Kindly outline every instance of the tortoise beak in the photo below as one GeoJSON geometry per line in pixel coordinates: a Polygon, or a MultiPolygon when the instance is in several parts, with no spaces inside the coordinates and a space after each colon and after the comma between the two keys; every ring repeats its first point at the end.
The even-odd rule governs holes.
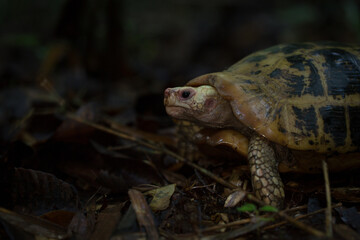
{"type": "Polygon", "coordinates": [[[166,90],[165,88],[164,95],[164,99],[168,98],[170,96],[171,88],[167,88],[166,90]]]}
{"type": "Polygon", "coordinates": [[[171,88],[167,88],[164,92],[164,105],[166,106],[170,106],[175,104],[176,100],[176,90],[175,90],[171,88]]]}
{"type": "Polygon", "coordinates": [[[167,88],[164,92],[164,103],[167,114],[171,116],[177,118],[181,116],[183,112],[183,110],[181,107],[177,106],[177,98],[176,100],[177,93],[176,89],[172,88],[167,88]]]}

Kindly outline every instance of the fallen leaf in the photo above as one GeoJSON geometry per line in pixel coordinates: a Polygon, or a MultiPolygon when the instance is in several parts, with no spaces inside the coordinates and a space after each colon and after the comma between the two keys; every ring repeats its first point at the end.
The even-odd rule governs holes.
{"type": "Polygon", "coordinates": [[[99,239],[110,239],[111,235],[116,227],[117,224],[121,217],[121,211],[124,206],[124,203],[120,203],[113,206],[110,206],[100,213],[97,219],[94,231],[92,234],[90,239],[94,240],[99,239]]]}
{"type": "Polygon", "coordinates": [[[74,216],[75,213],[70,211],[62,210],[55,210],[46,213],[40,216],[42,218],[59,225],[65,228],[67,228],[71,221],[74,216]]]}
{"type": "Polygon", "coordinates": [[[171,184],[166,186],[152,190],[149,191],[144,194],[153,196],[153,198],[149,205],[153,211],[160,211],[165,209],[169,206],[170,202],[170,199],[173,194],[175,190],[176,184],[171,184]]]}
{"type": "Polygon", "coordinates": [[[12,180],[12,199],[15,205],[15,209],[19,209],[23,212],[38,214],[42,214],[57,209],[78,209],[79,199],[77,191],[74,186],[62,180],[51,174],[45,172],[22,168],[15,168],[14,174],[12,180]]]}
{"type": "Polygon", "coordinates": [[[241,190],[240,190],[232,193],[228,196],[225,202],[224,207],[233,207],[237,205],[241,200],[243,200],[246,195],[246,192],[241,190]]]}
{"type": "Polygon", "coordinates": [[[94,212],[90,211],[87,212],[85,216],[84,212],[78,211],[74,216],[71,221],[68,228],[68,233],[74,236],[74,239],[89,239],[94,229],[95,223],[96,221],[94,212]]]}
{"type": "Polygon", "coordinates": [[[7,233],[10,235],[15,234],[13,235],[19,236],[19,231],[21,235],[22,234],[29,234],[34,236],[34,239],[64,239],[69,237],[68,233],[67,233],[66,229],[61,226],[48,221],[39,217],[32,216],[28,215],[22,215],[8,210],[0,207],[0,219],[3,224],[11,231],[7,233]],[[8,228],[9,225],[15,228],[8,228]]]}

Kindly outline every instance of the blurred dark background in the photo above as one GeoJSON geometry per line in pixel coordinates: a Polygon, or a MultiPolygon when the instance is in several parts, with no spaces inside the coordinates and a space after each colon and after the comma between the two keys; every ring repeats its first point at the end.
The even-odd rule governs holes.
{"type": "Polygon", "coordinates": [[[287,42],[318,41],[326,40],[351,43],[358,43],[360,39],[360,12],[358,0],[296,1],[275,1],[261,0],[257,1],[219,0],[135,0],[32,0],[0,0],[0,124],[9,119],[23,117],[29,110],[36,95],[38,99],[41,92],[29,93],[28,88],[38,88],[46,82],[47,88],[66,100],[75,102],[79,105],[87,101],[97,101],[107,108],[120,108],[126,113],[124,122],[129,121],[136,112],[145,113],[147,105],[162,108],[161,95],[164,88],[183,84],[192,78],[205,73],[223,70],[251,52],[277,44],[287,42]]]}
{"type": "MultiPolygon", "coordinates": [[[[281,43],[312,41],[333,41],[359,44],[360,38],[360,0],[274,0],[38,0],[0,0],[0,196],[0,206],[28,214],[39,214],[66,207],[85,210],[78,205],[77,196],[86,205],[92,206],[96,199],[103,199],[95,204],[106,206],[114,197],[105,197],[102,191],[105,187],[120,192],[121,212],[125,213],[128,203],[127,191],[130,187],[149,183],[160,186],[170,182],[177,182],[177,188],[169,210],[159,212],[156,222],[167,228],[170,233],[203,233],[201,229],[213,221],[217,225],[228,221],[223,213],[235,213],[223,209],[226,191],[221,187],[216,187],[202,173],[182,164],[165,152],[156,150],[161,145],[190,157],[192,152],[177,144],[174,124],[164,111],[163,92],[165,88],[182,85],[193,78],[205,73],[222,71],[250,53],[281,43]],[[102,130],[73,120],[69,113],[100,125],[102,130]],[[142,148],[137,139],[142,139],[157,148],[142,148]],[[129,138],[118,137],[118,131],[129,138]],[[69,183],[78,189],[79,195],[69,183]]],[[[295,180],[290,195],[289,206],[304,204],[309,194],[318,191],[322,197],[322,177],[305,176],[303,185],[300,176],[295,180]],[[302,188],[310,181],[309,188],[302,188]]],[[[214,174],[230,181],[236,175],[236,184],[243,182],[247,186],[245,168],[239,168],[240,173],[233,174],[238,162],[225,161],[230,165],[204,160],[199,164],[214,170],[214,174]]],[[[135,215],[130,216],[126,213],[118,225],[127,233],[129,227],[138,226],[135,215]]],[[[357,173],[345,172],[345,180],[331,181],[332,188],[337,183],[349,182],[348,187],[358,182],[357,173]]],[[[95,215],[89,210],[87,224],[81,220],[77,231],[82,232],[84,227],[91,233],[91,224],[95,222],[95,215]]],[[[5,230],[6,224],[0,215],[0,239],[16,239],[5,230]]],[[[295,233],[279,234],[278,228],[271,239],[280,237],[304,239],[297,229],[295,233]]],[[[352,222],[350,216],[358,216],[354,207],[347,215],[340,213],[344,222],[352,222]]],[[[220,157],[223,162],[232,157],[231,152],[220,150],[220,157]]],[[[321,208],[310,198],[308,210],[321,208]]],[[[27,220],[20,220],[20,229],[29,229],[27,220]]],[[[102,219],[109,230],[107,219],[116,219],[115,214],[102,219]]],[[[348,188],[340,188],[340,202],[342,194],[348,188]]],[[[212,148],[209,155],[216,152],[212,148]]],[[[123,235],[129,239],[132,235],[123,235]]],[[[260,234],[254,235],[257,240],[260,234]]]]}

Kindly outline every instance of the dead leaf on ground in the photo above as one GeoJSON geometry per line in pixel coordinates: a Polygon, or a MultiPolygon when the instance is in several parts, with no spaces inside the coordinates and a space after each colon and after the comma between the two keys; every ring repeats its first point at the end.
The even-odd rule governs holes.
{"type": "Polygon", "coordinates": [[[160,211],[165,209],[168,208],[168,207],[170,203],[170,199],[172,196],[175,190],[176,184],[172,184],[146,192],[145,194],[153,196],[153,198],[149,205],[153,211],[160,211]]]}
{"type": "Polygon", "coordinates": [[[224,207],[234,207],[241,201],[245,198],[246,194],[246,192],[242,190],[238,190],[230,194],[227,198],[225,202],[224,207]]]}
{"type": "Polygon", "coordinates": [[[15,208],[28,213],[42,214],[51,210],[66,208],[71,209],[77,209],[79,206],[79,200],[77,191],[75,187],[51,174],[40,171],[36,171],[31,169],[15,168],[14,174],[12,180],[12,199],[15,205],[15,208]]]}
{"type": "Polygon", "coordinates": [[[59,225],[53,223],[41,218],[27,215],[22,215],[8,210],[0,207],[0,215],[1,221],[5,226],[9,227],[9,234],[13,236],[21,237],[21,236],[25,238],[29,237],[29,234],[33,236],[33,238],[38,239],[38,238],[45,239],[65,239],[69,237],[68,233],[67,233],[66,229],[59,225]]]}
{"type": "Polygon", "coordinates": [[[110,238],[116,227],[121,217],[122,216],[121,211],[125,204],[124,203],[120,203],[115,205],[109,206],[99,214],[98,218],[97,218],[95,227],[94,231],[91,235],[91,240],[106,239],[110,239],[110,238]]]}

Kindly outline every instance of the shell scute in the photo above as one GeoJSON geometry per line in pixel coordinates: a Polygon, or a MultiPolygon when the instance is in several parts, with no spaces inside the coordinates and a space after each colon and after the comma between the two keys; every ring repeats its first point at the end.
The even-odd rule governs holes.
{"type": "Polygon", "coordinates": [[[328,106],[320,107],[319,110],[322,119],[324,123],[324,127],[323,130],[325,134],[329,135],[332,140],[334,141],[336,147],[337,146],[341,146],[345,145],[347,134],[346,124],[345,106],[338,106],[326,105],[328,106]]]}
{"type": "Polygon", "coordinates": [[[332,48],[328,49],[323,49],[315,50],[312,54],[316,55],[320,55],[324,57],[325,63],[324,61],[325,69],[324,74],[326,75],[328,92],[329,95],[340,95],[344,96],[345,94],[358,93],[360,92],[360,62],[359,57],[352,53],[343,49],[337,49],[332,48]]]}
{"type": "Polygon", "coordinates": [[[295,115],[295,126],[304,136],[311,137],[312,135],[316,137],[318,136],[318,131],[319,127],[317,122],[317,118],[314,106],[312,104],[310,107],[302,109],[292,105],[292,109],[295,115]]]}

